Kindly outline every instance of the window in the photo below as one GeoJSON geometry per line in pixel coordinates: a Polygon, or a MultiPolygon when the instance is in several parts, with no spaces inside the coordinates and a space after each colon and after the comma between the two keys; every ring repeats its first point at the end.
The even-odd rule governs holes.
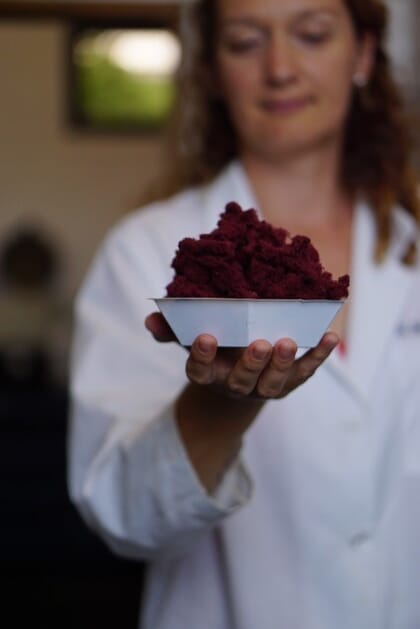
{"type": "Polygon", "coordinates": [[[163,23],[144,21],[135,25],[119,23],[108,24],[76,23],[71,30],[70,43],[70,122],[79,129],[110,131],[158,131],[164,126],[173,108],[176,96],[176,74],[181,60],[181,45],[174,29],[163,23]]]}

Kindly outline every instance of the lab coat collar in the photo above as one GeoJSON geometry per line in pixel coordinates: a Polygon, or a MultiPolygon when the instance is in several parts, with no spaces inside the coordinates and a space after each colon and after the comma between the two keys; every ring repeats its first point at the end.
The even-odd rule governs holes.
{"type": "MultiPolygon", "coordinates": [[[[356,204],[353,228],[353,243],[350,296],[349,328],[347,342],[347,354],[344,360],[335,351],[325,364],[326,369],[364,403],[368,403],[373,378],[380,367],[384,353],[398,324],[398,319],[404,305],[409,296],[415,274],[413,269],[402,264],[400,260],[401,254],[408,242],[419,237],[415,221],[403,209],[396,207],[393,213],[393,239],[387,256],[383,264],[376,264],[373,259],[376,229],[373,214],[368,205],[363,199],[356,204]]],[[[204,206],[209,208],[207,230],[213,229],[220,213],[228,201],[237,201],[244,209],[255,208],[261,217],[256,198],[241,163],[234,160],[204,192],[206,197],[204,206]]]]}
{"type": "Polygon", "coordinates": [[[202,189],[202,205],[206,210],[205,232],[209,232],[214,229],[220,215],[224,210],[227,203],[231,201],[235,201],[244,209],[255,208],[258,213],[257,202],[248,179],[240,162],[235,160],[230,163],[219,175],[216,179],[202,189]]]}
{"type": "Polygon", "coordinates": [[[395,208],[393,212],[393,237],[386,259],[379,265],[373,259],[375,245],[376,229],[374,217],[367,203],[360,201],[355,208],[353,243],[350,295],[350,306],[348,326],[347,355],[343,361],[336,350],[325,366],[343,381],[363,403],[368,404],[374,378],[380,368],[385,352],[389,351],[391,342],[396,342],[395,333],[403,308],[410,296],[410,290],[414,283],[415,271],[413,267],[408,267],[401,262],[401,255],[407,244],[417,238],[417,228],[414,220],[402,208],[395,208]]]}

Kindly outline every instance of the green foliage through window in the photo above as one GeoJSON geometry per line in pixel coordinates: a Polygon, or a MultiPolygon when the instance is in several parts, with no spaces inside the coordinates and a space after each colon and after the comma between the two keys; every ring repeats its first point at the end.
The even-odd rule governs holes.
{"type": "Polygon", "coordinates": [[[108,45],[101,41],[102,33],[87,33],[84,39],[80,39],[74,53],[74,81],[77,112],[86,125],[113,128],[135,127],[150,129],[159,129],[165,122],[172,109],[176,94],[174,72],[146,72],[124,67],[122,63],[117,63],[111,54],[111,43],[118,37],[125,36],[116,30],[114,38],[107,33],[108,45]]]}

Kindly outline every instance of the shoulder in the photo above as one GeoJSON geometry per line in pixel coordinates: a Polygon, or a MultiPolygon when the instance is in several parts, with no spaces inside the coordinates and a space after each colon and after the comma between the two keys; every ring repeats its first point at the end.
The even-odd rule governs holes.
{"type": "Polygon", "coordinates": [[[90,268],[85,279],[84,287],[97,284],[100,280],[134,286],[160,294],[172,276],[171,263],[179,243],[185,237],[197,238],[202,233],[214,228],[222,208],[220,204],[220,188],[229,189],[230,185],[224,172],[219,177],[207,184],[186,189],[171,197],[136,209],[122,218],[110,229],[96,252],[90,268]]]}
{"type": "Polygon", "coordinates": [[[403,207],[397,204],[393,209],[392,214],[392,226],[394,238],[405,243],[408,241],[420,243],[420,226],[418,221],[403,207]]]}
{"type": "Polygon", "coordinates": [[[128,245],[132,243],[137,245],[139,241],[147,241],[164,233],[176,231],[181,228],[185,229],[185,225],[193,226],[199,219],[200,205],[200,188],[192,188],[177,194],[170,198],[135,209],[118,221],[109,232],[105,240],[108,246],[123,242],[128,245]]]}
{"type": "Polygon", "coordinates": [[[214,179],[207,183],[186,189],[167,199],[153,203],[137,209],[119,221],[111,231],[109,235],[110,240],[123,238],[128,240],[145,237],[150,237],[154,234],[167,230],[178,234],[182,237],[189,236],[194,237],[202,231],[206,231],[215,227],[219,216],[227,202],[231,200],[232,193],[237,196],[239,188],[244,187],[244,183],[240,180],[240,167],[235,161],[225,167],[214,179]]]}
{"type": "Polygon", "coordinates": [[[204,210],[200,201],[201,192],[200,188],[190,188],[170,198],[138,208],[128,214],[118,221],[110,230],[106,236],[97,254],[100,259],[104,259],[111,265],[120,269],[129,267],[143,273],[164,273],[164,269],[170,271],[170,265],[180,240],[186,236],[197,237],[200,232],[202,214],[204,210]]]}
{"type": "Polygon", "coordinates": [[[198,203],[199,189],[189,189],[171,198],[138,208],[121,218],[108,232],[95,253],[80,288],[78,301],[98,299],[98,295],[102,295],[102,301],[109,301],[108,294],[118,295],[121,302],[123,292],[131,295],[131,300],[146,294],[161,295],[172,276],[171,263],[180,238],[188,235],[195,225],[200,209],[198,203]]]}
{"type": "Polygon", "coordinates": [[[205,233],[216,227],[219,216],[237,186],[236,182],[238,166],[230,163],[218,176],[208,183],[186,189],[171,197],[139,208],[128,214],[111,229],[105,240],[104,245],[107,249],[117,247],[133,248],[137,249],[141,246],[144,251],[159,250],[160,252],[169,250],[173,253],[179,241],[185,237],[197,238],[201,233],[205,233]]]}
{"type": "Polygon", "coordinates": [[[409,268],[413,274],[417,276],[417,282],[420,283],[420,226],[417,220],[401,206],[396,206],[393,211],[392,236],[392,245],[397,256],[401,259],[410,247],[417,247],[417,254],[415,262],[409,268]]]}
{"type": "MultiPolygon", "coordinates": [[[[420,226],[415,217],[406,210],[403,206],[397,204],[391,209],[390,222],[390,244],[387,256],[389,260],[402,263],[401,261],[412,245],[417,246],[420,253],[420,226]]],[[[371,207],[366,201],[359,205],[359,225],[358,236],[364,235],[369,242],[371,248],[373,249],[377,235],[377,228],[375,214],[371,207]]],[[[414,270],[419,268],[419,258],[416,263],[411,267],[414,270]]]]}

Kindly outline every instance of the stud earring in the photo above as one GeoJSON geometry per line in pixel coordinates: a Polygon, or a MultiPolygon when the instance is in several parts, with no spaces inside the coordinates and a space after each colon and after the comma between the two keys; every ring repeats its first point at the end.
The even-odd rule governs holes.
{"type": "Polygon", "coordinates": [[[353,82],[356,87],[361,88],[365,87],[366,86],[368,81],[367,80],[361,73],[356,73],[353,78],[353,82]]]}

